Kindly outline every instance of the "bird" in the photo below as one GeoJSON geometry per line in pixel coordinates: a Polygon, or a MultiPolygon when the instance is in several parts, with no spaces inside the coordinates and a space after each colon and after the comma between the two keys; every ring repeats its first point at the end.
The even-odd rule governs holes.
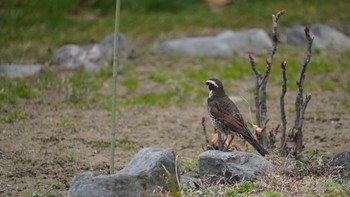
{"type": "Polygon", "coordinates": [[[254,147],[262,156],[269,154],[267,150],[262,146],[258,142],[253,136],[249,129],[245,123],[243,118],[239,110],[232,100],[226,95],[222,82],[216,78],[211,78],[205,81],[209,91],[209,95],[207,99],[208,114],[211,122],[214,127],[220,132],[226,135],[230,135],[237,136],[241,137],[254,147]]]}

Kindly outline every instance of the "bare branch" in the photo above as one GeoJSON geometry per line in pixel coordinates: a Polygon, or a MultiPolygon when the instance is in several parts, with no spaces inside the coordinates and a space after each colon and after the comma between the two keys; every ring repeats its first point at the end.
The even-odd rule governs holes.
{"type": "Polygon", "coordinates": [[[310,36],[310,32],[308,27],[305,27],[304,29],[305,35],[308,41],[307,53],[304,59],[304,64],[303,62],[302,70],[300,76],[299,82],[301,85],[302,86],[304,82],[305,78],[305,74],[307,66],[309,63],[311,58],[312,52],[312,46],[314,37],[312,37],[310,36]]]}
{"type": "Polygon", "coordinates": [[[250,53],[249,56],[250,62],[251,64],[253,72],[254,71],[256,78],[255,90],[254,97],[255,102],[256,116],[256,120],[259,127],[261,126],[260,119],[261,121],[260,104],[260,86],[261,76],[260,72],[257,71],[255,62],[253,57],[250,53]]]}
{"type": "Polygon", "coordinates": [[[307,94],[305,98],[305,101],[303,105],[303,109],[302,113],[304,114],[308,104],[312,97],[311,94],[307,94]]]}
{"type": "MultiPolygon", "coordinates": [[[[281,16],[287,12],[284,10],[280,10],[276,15],[272,15],[272,21],[273,25],[272,34],[272,38],[273,42],[271,50],[269,53],[268,58],[266,61],[267,66],[263,77],[262,76],[257,70],[256,67],[253,57],[250,54],[249,57],[252,68],[256,76],[255,98],[256,116],[258,126],[262,128],[265,128],[267,123],[267,116],[266,93],[266,89],[268,80],[272,65],[273,58],[277,50],[278,38],[277,28],[278,24],[277,23],[281,16]]],[[[268,142],[266,131],[264,130],[261,134],[261,136],[257,136],[258,140],[262,145],[266,147],[268,142]]]]}
{"type": "Polygon", "coordinates": [[[296,118],[294,127],[296,131],[295,136],[296,134],[296,155],[302,151],[303,147],[303,135],[302,130],[304,115],[307,105],[311,98],[310,94],[306,95],[305,99],[305,103],[304,101],[303,90],[303,84],[305,79],[305,75],[307,67],[311,59],[312,51],[313,37],[310,36],[310,32],[308,27],[305,27],[304,31],[305,33],[306,38],[308,41],[307,53],[303,63],[302,68],[300,75],[299,81],[296,82],[298,89],[297,88],[297,93],[295,105],[296,109],[296,118]]]}
{"type": "Polygon", "coordinates": [[[278,36],[278,28],[277,30],[278,25],[277,23],[281,16],[287,12],[284,10],[280,10],[276,15],[272,15],[272,21],[273,25],[272,32],[272,39],[273,43],[271,51],[270,51],[268,60],[270,64],[272,64],[273,58],[277,50],[278,36]]]}
{"type": "Polygon", "coordinates": [[[284,9],[282,10],[281,10],[277,13],[275,19],[277,23],[279,19],[284,13],[285,15],[286,11],[285,9],[284,9]]]}
{"type": "Polygon", "coordinates": [[[281,148],[282,152],[285,152],[286,134],[286,127],[287,123],[285,111],[285,106],[284,99],[287,89],[287,83],[286,70],[286,66],[287,62],[286,61],[282,61],[281,64],[283,81],[282,84],[282,93],[280,99],[281,120],[282,124],[282,128],[281,143],[281,148]]]}
{"type": "Polygon", "coordinates": [[[256,68],[256,64],[254,59],[252,55],[250,54],[249,53],[249,58],[251,65],[252,69],[257,77],[258,75],[260,79],[261,77],[260,71],[259,73],[256,68]]]}
{"type": "Polygon", "coordinates": [[[266,68],[264,76],[261,81],[260,86],[264,85],[262,84],[267,84],[267,82],[271,69],[272,64],[267,59],[266,61],[266,68]]]}
{"type": "MultiPolygon", "coordinates": [[[[265,74],[261,82],[261,93],[260,104],[261,116],[260,123],[260,127],[265,128],[267,123],[267,112],[266,95],[266,91],[267,83],[271,69],[271,64],[267,59],[266,63],[267,63],[265,74]]],[[[265,148],[268,144],[267,143],[267,136],[266,131],[265,131],[261,133],[261,142],[265,148]]]]}

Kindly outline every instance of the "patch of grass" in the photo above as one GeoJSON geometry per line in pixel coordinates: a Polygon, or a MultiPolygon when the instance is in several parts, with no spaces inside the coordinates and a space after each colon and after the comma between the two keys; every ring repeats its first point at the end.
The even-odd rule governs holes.
{"type": "Polygon", "coordinates": [[[20,112],[16,111],[12,112],[11,112],[4,117],[3,116],[3,121],[7,123],[13,123],[17,121],[22,118],[22,116],[20,112]]]}
{"type": "Polygon", "coordinates": [[[124,137],[126,138],[121,139],[119,142],[121,148],[126,151],[136,150],[137,149],[137,145],[136,147],[135,145],[131,140],[130,141],[128,137],[124,137]]]}
{"type": "Polygon", "coordinates": [[[171,104],[180,105],[181,103],[177,101],[178,96],[176,91],[172,90],[171,90],[161,94],[148,94],[133,98],[130,98],[122,100],[121,103],[124,105],[139,105],[156,106],[167,107],[171,104]]]}
{"type": "Polygon", "coordinates": [[[61,189],[61,188],[63,184],[59,181],[56,181],[51,183],[51,187],[54,189],[61,189]]]}
{"type": "Polygon", "coordinates": [[[97,140],[93,140],[95,141],[91,141],[87,143],[93,146],[92,147],[96,148],[105,149],[109,147],[110,147],[110,141],[97,140]]]}
{"type": "Polygon", "coordinates": [[[186,172],[191,172],[196,171],[198,164],[198,160],[196,159],[192,159],[190,162],[183,166],[183,170],[186,172]]]}
{"type": "Polygon", "coordinates": [[[123,74],[132,70],[136,67],[135,66],[134,64],[122,64],[124,65],[120,65],[117,69],[117,74],[123,74]]]}
{"type": "Polygon", "coordinates": [[[159,83],[165,83],[168,78],[166,76],[158,74],[152,73],[151,73],[148,78],[153,81],[159,83]]]}
{"type": "Polygon", "coordinates": [[[325,195],[330,196],[347,196],[348,194],[345,190],[343,185],[337,182],[331,181],[329,181],[325,183],[324,186],[322,193],[325,195]]]}
{"type": "Polygon", "coordinates": [[[258,196],[260,197],[282,197],[283,195],[275,191],[271,190],[266,190],[268,191],[265,191],[258,196]]]}
{"type": "Polygon", "coordinates": [[[61,122],[60,120],[59,126],[63,127],[64,129],[69,131],[72,132],[77,132],[78,130],[78,126],[76,122],[69,118],[63,118],[62,120],[61,118],[61,122]]]}
{"type": "Polygon", "coordinates": [[[137,89],[139,85],[139,83],[137,79],[133,78],[127,78],[129,79],[125,79],[124,82],[123,80],[121,84],[126,87],[129,91],[133,91],[137,90],[137,89]]]}
{"type": "Polygon", "coordinates": [[[29,197],[41,197],[42,196],[39,192],[35,191],[31,193],[30,192],[29,197]]]}
{"type": "Polygon", "coordinates": [[[323,82],[325,83],[321,83],[319,84],[322,91],[333,91],[334,89],[334,84],[329,82],[323,82]]]}
{"type": "Polygon", "coordinates": [[[350,98],[348,97],[347,97],[343,99],[342,104],[346,109],[350,109],[350,98]]]}
{"type": "Polygon", "coordinates": [[[18,99],[31,99],[35,97],[35,94],[33,90],[29,84],[25,80],[21,80],[13,79],[15,80],[5,78],[1,78],[0,81],[0,100],[1,102],[0,107],[2,108],[6,106],[8,104],[15,104],[18,99]]]}
{"type": "Polygon", "coordinates": [[[39,90],[43,90],[51,88],[54,84],[55,83],[54,80],[55,79],[54,75],[54,71],[51,69],[45,69],[45,70],[41,72],[38,79],[37,80],[38,88],[39,90]]]}
{"type": "Polygon", "coordinates": [[[99,74],[91,73],[81,70],[82,71],[77,71],[69,74],[68,77],[63,78],[62,82],[63,90],[65,94],[65,101],[76,106],[83,108],[89,105],[93,96],[95,92],[102,88],[103,84],[106,79],[102,78],[104,77],[99,77],[99,74]]]}
{"type": "Polygon", "coordinates": [[[238,188],[235,188],[234,190],[234,194],[233,196],[241,194],[245,194],[250,192],[256,189],[258,189],[262,187],[260,184],[256,183],[249,182],[245,182],[241,184],[239,184],[238,188]]]}

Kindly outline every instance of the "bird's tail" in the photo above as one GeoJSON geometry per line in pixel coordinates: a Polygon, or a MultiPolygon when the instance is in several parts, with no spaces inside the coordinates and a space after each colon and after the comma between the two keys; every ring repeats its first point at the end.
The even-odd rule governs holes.
{"type": "Polygon", "coordinates": [[[249,129],[245,126],[245,133],[246,135],[244,136],[245,140],[249,143],[263,156],[267,155],[269,154],[267,150],[262,146],[258,143],[258,141],[254,138],[249,129]]]}
{"type": "Polygon", "coordinates": [[[258,143],[257,140],[253,139],[255,138],[249,137],[244,140],[247,140],[259,153],[263,156],[264,156],[268,154],[269,154],[267,150],[258,143]]]}

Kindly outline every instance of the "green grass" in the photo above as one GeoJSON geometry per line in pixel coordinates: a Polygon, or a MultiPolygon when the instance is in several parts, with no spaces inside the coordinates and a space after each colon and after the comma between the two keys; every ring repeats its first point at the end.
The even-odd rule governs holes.
{"type": "Polygon", "coordinates": [[[121,82],[121,84],[127,88],[129,92],[130,91],[134,91],[137,90],[139,85],[139,81],[137,79],[133,78],[128,78],[121,82]]]}
{"type": "Polygon", "coordinates": [[[6,123],[13,123],[17,121],[22,118],[22,114],[21,116],[20,112],[16,111],[12,112],[11,112],[4,116],[6,117],[3,117],[3,121],[6,123]]]}
{"type": "Polygon", "coordinates": [[[131,105],[136,105],[155,106],[167,107],[171,104],[175,104],[180,105],[181,103],[177,101],[178,96],[176,91],[170,90],[166,92],[161,94],[147,94],[137,97],[133,98],[129,98],[122,100],[121,101],[122,105],[130,106],[131,105]]]}
{"type": "Polygon", "coordinates": [[[31,99],[35,97],[36,96],[35,92],[28,81],[22,80],[13,80],[4,78],[0,79],[0,109],[4,108],[8,105],[15,104],[20,99],[31,99]]]}

